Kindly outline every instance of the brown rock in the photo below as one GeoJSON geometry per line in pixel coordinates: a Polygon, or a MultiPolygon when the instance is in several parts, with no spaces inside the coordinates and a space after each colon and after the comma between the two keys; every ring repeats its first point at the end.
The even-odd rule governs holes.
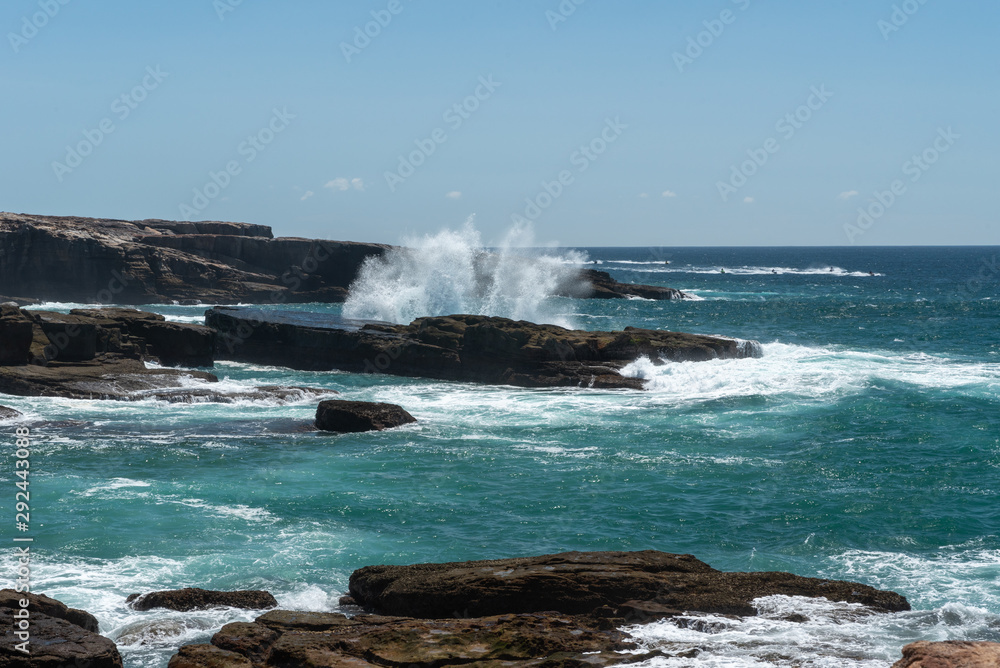
{"type": "Polygon", "coordinates": [[[278,603],[269,592],[251,590],[226,592],[206,590],[197,588],[184,588],[186,589],[151,592],[146,594],[130,594],[125,601],[133,610],[144,611],[157,608],[164,608],[177,611],[187,611],[221,607],[231,607],[254,610],[276,607],[278,603]]]}
{"type": "Polygon", "coordinates": [[[28,609],[32,613],[39,612],[51,617],[65,620],[93,633],[98,633],[98,620],[91,614],[85,611],[69,607],[61,602],[44,595],[29,593],[19,593],[12,589],[2,589],[0,593],[0,609],[8,609],[17,610],[21,608],[20,601],[25,598],[30,601],[28,609]]]}
{"type": "Polygon", "coordinates": [[[30,614],[30,655],[17,651],[16,644],[22,641],[14,635],[14,611],[9,608],[0,608],[0,625],[4,629],[2,645],[0,649],[0,666],[7,668],[76,668],[80,666],[91,668],[122,668],[122,659],[114,643],[110,640],[69,621],[34,611],[30,614]]]}
{"type": "Polygon", "coordinates": [[[168,668],[251,668],[253,664],[245,657],[239,654],[219,648],[209,644],[182,646],[176,655],[171,658],[168,664],[168,668]]]}
{"type": "MultiPolygon", "coordinates": [[[[591,620],[551,613],[500,616],[472,619],[422,620],[369,616],[361,616],[349,619],[341,615],[273,611],[261,617],[253,624],[229,624],[213,638],[213,645],[220,649],[236,651],[258,666],[325,668],[335,666],[362,668],[369,666],[412,666],[418,668],[439,668],[475,663],[481,666],[575,668],[603,666],[635,659],[634,655],[621,652],[635,647],[624,634],[614,629],[600,629],[591,620]]],[[[211,653],[201,645],[182,649],[179,656],[224,656],[211,653]]],[[[211,665],[205,661],[175,665],[173,659],[170,665],[175,668],[211,665]]]]}
{"type": "Polygon", "coordinates": [[[400,406],[394,404],[338,400],[328,400],[320,403],[317,410],[315,424],[319,430],[343,433],[352,433],[382,430],[416,422],[414,418],[400,406]]]}
{"type": "Polygon", "coordinates": [[[937,642],[920,641],[906,645],[902,650],[903,658],[893,664],[893,668],[1000,668],[1000,643],[965,641],[947,641],[937,642]]]}
{"type": "Polygon", "coordinates": [[[365,608],[382,614],[401,615],[424,618],[491,615],[555,610],[567,614],[592,614],[604,606],[615,608],[628,604],[635,610],[635,601],[652,601],[668,609],[740,615],[756,615],[752,599],[775,594],[826,598],[830,600],[860,603],[880,611],[909,610],[905,597],[856,583],[807,578],[785,573],[723,573],[690,556],[643,550],[639,552],[572,552],[538,557],[406,566],[371,566],[354,571],[350,579],[350,594],[365,608]]]}

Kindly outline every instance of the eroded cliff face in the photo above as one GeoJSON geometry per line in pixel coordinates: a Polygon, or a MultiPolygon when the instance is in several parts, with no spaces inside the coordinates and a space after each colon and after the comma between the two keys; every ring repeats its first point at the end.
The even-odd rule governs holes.
{"type": "Polygon", "coordinates": [[[260,303],[337,302],[346,298],[347,289],[365,258],[385,252],[389,245],[273,237],[270,227],[242,223],[208,222],[193,223],[156,220],[128,221],[0,213],[0,293],[3,297],[67,302],[137,304],[172,302],[260,303]]]}
{"type": "MultiPolygon", "coordinates": [[[[131,221],[0,213],[0,302],[13,299],[23,304],[33,300],[103,304],[136,305],[156,303],[329,303],[342,302],[366,258],[383,255],[391,245],[295,238],[273,238],[270,226],[215,221],[193,222],[154,220],[131,221]]],[[[605,272],[583,269],[556,292],[579,298],[613,298],[682,299],[686,295],[672,288],[619,283],[605,272]]]]}

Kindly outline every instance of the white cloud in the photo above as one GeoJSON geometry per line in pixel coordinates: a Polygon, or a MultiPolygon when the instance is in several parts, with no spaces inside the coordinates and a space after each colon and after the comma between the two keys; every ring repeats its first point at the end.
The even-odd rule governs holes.
{"type": "Polygon", "coordinates": [[[648,198],[648,193],[642,192],[644,193],[640,193],[639,196],[641,198],[648,198]]]}
{"type": "Polygon", "coordinates": [[[450,191],[452,192],[448,192],[445,196],[448,198],[453,199],[457,199],[461,198],[462,194],[460,191],[450,191]]]}
{"type": "Polygon", "coordinates": [[[346,191],[352,188],[356,190],[364,190],[364,184],[362,178],[356,178],[348,179],[343,177],[339,177],[325,183],[323,187],[338,191],[346,191]]]}
{"type": "Polygon", "coordinates": [[[671,198],[678,197],[676,193],[670,190],[665,190],[661,195],[665,198],[671,198]]]}
{"type": "Polygon", "coordinates": [[[314,192],[310,190],[305,192],[300,199],[300,201],[304,201],[308,199],[313,196],[314,196],[314,192]]]}
{"type": "Polygon", "coordinates": [[[859,195],[859,192],[855,190],[851,190],[840,193],[839,199],[846,200],[859,195]]]}
{"type": "Polygon", "coordinates": [[[744,198],[743,202],[749,204],[750,204],[754,203],[755,199],[749,196],[744,198]]]}

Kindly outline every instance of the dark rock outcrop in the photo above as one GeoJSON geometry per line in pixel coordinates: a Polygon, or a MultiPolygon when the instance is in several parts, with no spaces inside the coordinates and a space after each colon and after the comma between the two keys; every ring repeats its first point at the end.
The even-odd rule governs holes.
{"type": "Polygon", "coordinates": [[[186,589],[160,591],[143,594],[132,594],[127,597],[126,602],[133,610],[145,611],[157,608],[163,608],[182,612],[221,607],[230,607],[254,610],[269,609],[277,606],[277,601],[269,592],[252,590],[236,591],[214,591],[195,588],[184,588],[186,589]]]}
{"type": "Polygon", "coordinates": [[[122,659],[114,643],[97,633],[98,627],[97,620],[89,613],[68,607],[58,601],[42,595],[17,593],[13,590],[0,590],[0,625],[4,629],[2,646],[0,646],[0,666],[7,668],[35,668],[41,667],[62,668],[77,668],[84,665],[90,668],[122,668],[122,659]],[[15,636],[16,624],[22,619],[15,616],[21,609],[20,599],[28,599],[29,640],[28,653],[20,652],[17,647],[25,639],[15,636]]]}
{"type": "Polygon", "coordinates": [[[644,380],[621,376],[620,369],[645,354],[656,363],[671,361],[696,361],[759,356],[759,343],[664,331],[630,328],[617,332],[587,332],[494,317],[467,315],[421,318],[406,326],[336,320],[301,322],[302,314],[218,306],[206,312],[206,324],[219,332],[216,358],[313,370],[338,370],[533,387],[573,386],[642,389],[644,380]]]}
{"type": "Polygon", "coordinates": [[[937,642],[919,641],[905,646],[902,651],[904,657],[895,663],[892,668],[1000,668],[1000,643],[965,641],[945,641],[937,642]]]}
{"type": "Polygon", "coordinates": [[[130,309],[116,308],[99,309],[75,309],[71,311],[72,315],[95,319],[106,327],[117,328],[123,336],[142,341],[149,356],[157,358],[160,363],[167,366],[197,366],[210,367],[214,365],[215,331],[201,325],[167,322],[162,315],[130,309]]]}
{"type": "MultiPolygon", "coordinates": [[[[634,297],[653,300],[672,300],[688,298],[686,294],[677,289],[667,287],[622,283],[617,281],[607,272],[591,269],[582,269],[579,277],[591,287],[583,296],[590,298],[603,299],[610,299],[634,297]]],[[[575,296],[572,291],[563,291],[569,296],[575,296]]]]}
{"type": "Polygon", "coordinates": [[[20,412],[10,408],[4,406],[0,406],[0,421],[16,419],[22,415],[20,412]]]}
{"type": "MultiPolygon", "coordinates": [[[[0,286],[22,304],[36,300],[128,304],[171,303],[269,303],[342,302],[366,258],[385,254],[390,245],[274,237],[269,226],[213,221],[191,222],[155,220],[131,221],[0,213],[0,286]]],[[[559,292],[577,297],[620,298],[634,295],[654,299],[676,299],[684,296],[673,289],[617,283],[605,272],[581,269],[559,292]]]]}
{"type": "Polygon", "coordinates": [[[92,615],[85,611],[69,607],[61,602],[44,595],[29,593],[19,593],[12,589],[2,589],[0,593],[0,609],[20,609],[20,601],[26,598],[29,602],[29,609],[32,613],[39,612],[51,617],[67,621],[93,633],[98,633],[98,620],[92,615]]]}
{"type": "Polygon", "coordinates": [[[173,301],[200,303],[343,301],[346,290],[366,256],[382,254],[388,245],[285,238],[273,239],[270,227],[238,223],[210,222],[192,223],[160,220],[128,221],[0,213],[0,284],[6,293],[44,300],[129,304],[166,303],[173,301]]]}
{"type": "Polygon", "coordinates": [[[472,619],[417,620],[363,615],[348,619],[345,615],[275,611],[261,616],[253,623],[228,623],[212,639],[212,644],[183,647],[170,663],[170,668],[208,668],[212,666],[296,666],[305,668],[399,666],[415,668],[442,668],[469,664],[515,668],[534,666],[552,668],[602,667],[628,661],[639,661],[650,657],[626,652],[637,648],[627,635],[590,619],[554,614],[509,615],[472,619]]]}
{"type": "Polygon", "coordinates": [[[317,388],[297,387],[261,386],[240,391],[217,388],[218,378],[210,373],[190,370],[147,368],[141,361],[109,357],[80,363],[51,362],[45,367],[35,365],[15,366],[0,366],[0,393],[22,396],[53,397],[131,401],[154,399],[175,403],[258,401],[270,400],[291,401],[335,395],[336,391],[317,388]]]}
{"type": "Polygon", "coordinates": [[[416,419],[401,407],[395,404],[337,400],[328,400],[320,403],[317,410],[315,422],[317,428],[324,431],[343,433],[352,433],[382,430],[416,422],[416,419]]]}
{"type": "Polygon", "coordinates": [[[909,603],[900,595],[856,583],[802,577],[787,573],[725,573],[714,569],[690,555],[669,554],[656,551],[633,552],[573,552],[535,557],[452,563],[403,566],[370,566],[354,572],[350,579],[350,595],[365,609],[382,614],[430,618],[462,615],[481,616],[554,610],[566,614],[592,614],[601,609],[604,616],[624,618],[628,613],[620,608],[634,609],[637,601],[651,601],[670,610],[751,616],[757,613],[751,602],[757,598],[772,595],[817,597],[862,604],[879,611],[909,610],[909,603]]]}
{"type": "Polygon", "coordinates": [[[0,307],[0,365],[26,364],[29,360],[29,353],[33,336],[33,328],[32,321],[15,305],[11,303],[2,303],[0,307]]]}

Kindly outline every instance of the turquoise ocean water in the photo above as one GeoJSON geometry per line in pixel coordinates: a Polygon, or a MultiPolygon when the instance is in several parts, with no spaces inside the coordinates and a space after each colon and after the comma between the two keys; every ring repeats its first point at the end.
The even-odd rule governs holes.
{"type": "MultiPolygon", "coordinates": [[[[289,404],[186,405],[0,397],[0,402],[24,412],[35,437],[31,478],[35,589],[97,614],[103,633],[117,640],[129,667],[163,666],[180,644],[206,641],[224,622],[253,618],[250,612],[134,613],[123,606],[128,593],[193,586],[215,589],[264,588],[286,608],[334,611],[352,570],[365,565],[518,556],[569,550],[659,550],[690,553],[723,570],[786,570],[802,575],[856,580],[907,595],[912,613],[866,616],[846,605],[774,598],[760,601],[761,616],[746,620],[717,618],[695,630],[664,622],[637,632],[652,647],[709,649],[696,659],[654,661],[655,666],[889,666],[912,639],[1000,639],[1000,271],[995,267],[1000,248],[708,249],[586,249],[588,258],[620,280],[674,286],[698,297],[681,302],[551,299],[548,308],[581,329],[619,329],[628,325],[758,339],[764,358],[657,366],[638,359],[628,371],[649,379],[648,391],[536,390],[219,363],[213,371],[228,385],[295,384],[337,389],[346,398],[400,403],[420,420],[417,425],[381,433],[341,436],[303,431],[315,412],[315,401],[289,404]],[[811,619],[804,624],[781,620],[793,606],[811,619]]],[[[205,307],[149,306],[177,321],[201,322],[205,307]]],[[[299,305],[296,309],[339,314],[340,305],[299,305]]],[[[11,581],[16,571],[11,549],[0,560],[11,581]]],[[[2,423],[12,454],[16,423],[2,423]]],[[[2,505],[13,523],[13,484],[2,505]]]]}

